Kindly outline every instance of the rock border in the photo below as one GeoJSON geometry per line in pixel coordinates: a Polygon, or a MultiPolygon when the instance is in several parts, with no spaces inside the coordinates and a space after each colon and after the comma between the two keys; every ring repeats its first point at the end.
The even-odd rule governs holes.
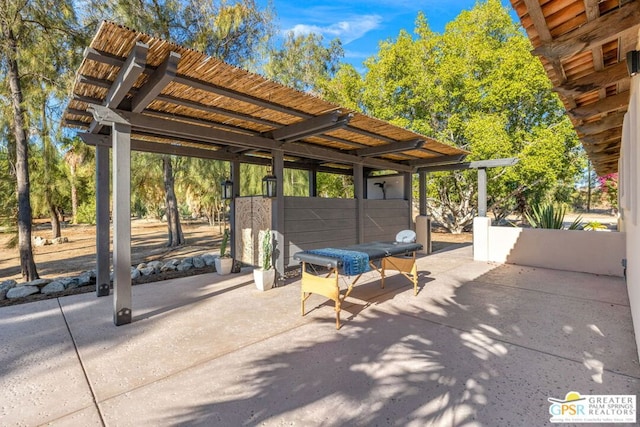
{"type": "MultiPolygon", "coordinates": [[[[95,291],[96,279],[96,270],[90,270],[71,277],[60,277],[53,279],[40,279],[23,283],[18,283],[12,279],[0,282],[0,306],[56,297],[66,295],[95,291]]],[[[216,254],[207,253],[201,255],[191,256],[184,258],[173,258],[167,261],[161,261],[157,260],[139,264],[131,267],[131,277],[133,285],[210,272],[215,272],[215,259],[220,256],[216,254]]],[[[113,270],[110,274],[111,285],[113,282],[113,270]]]]}

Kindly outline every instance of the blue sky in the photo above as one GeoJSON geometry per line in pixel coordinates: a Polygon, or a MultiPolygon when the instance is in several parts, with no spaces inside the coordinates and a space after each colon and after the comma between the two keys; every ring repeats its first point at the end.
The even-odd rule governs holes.
{"type": "MultiPolygon", "coordinates": [[[[478,0],[336,0],[332,1],[320,0],[271,0],[277,15],[278,26],[284,31],[293,31],[299,33],[313,32],[322,34],[327,41],[339,36],[345,51],[345,60],[360,69],[363,60],[377,52],[379,41],[396,38],[400,30],[404,29],[411,33],[413,31],[415,19],[419,11],[424,11],[432,31],[443,32],[447,22],[451,21],[463,10],[471,9],[478,0]]],[[[502,0],[503,5],[510,7],[509,0],[502,0]]],[[[265,5],[268,0],[258,0],[259,4],[265,5]]]]}

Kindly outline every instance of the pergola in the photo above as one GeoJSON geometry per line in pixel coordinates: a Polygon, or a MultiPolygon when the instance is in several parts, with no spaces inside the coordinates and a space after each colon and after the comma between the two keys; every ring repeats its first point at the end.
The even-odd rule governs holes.
{"type": "MultiPolygon", "coordinates": [[[[362,219],[364,191],[363,180],[367,170],[394,171],[405,175],[405,190],[410,189],[411,174],[423,167],[461,162],[468,153],[427,137],[292,89],[187,48],[108,22],[103,22],[91,43],[78,70],[71,100],[63,116],[65,125],[80,129],[79,136],[87,143],[96,147],[97,204],[97,295],[109,295],[109,150],[112,149],[114,304],[114,322],[119,325],[131,322],[130,150],[230,161],[234,196],[239,196],[239,171],[241,163],[270,165],[282,189],[284,167],[307,170],[310,175],[310,195],[315,196],[315,173],[325,171],[353,175],[358,210],[362,219]]],[[[276,240],[281,240],[284,227],[283,196],[280,190],[273,203],[272,226],[276,240]]],[[[281,254],[275,264],[279,272],[284,270],[281,254]]],[[[357,238],[361,241],[363,233],[360,227],[357,238]]]]}

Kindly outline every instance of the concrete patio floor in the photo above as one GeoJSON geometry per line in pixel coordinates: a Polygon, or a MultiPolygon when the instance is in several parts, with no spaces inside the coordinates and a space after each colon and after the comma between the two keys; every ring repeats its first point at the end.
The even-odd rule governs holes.
{"type": "Polygon", "coordinates": [[[534,426],[549,424],[549,396],[562,399],[569,390],[585,394],[640,394],[640,373],[625,284],[620,278],[516,266],[473,262],[469,246],[419,258],[420,293],[414,298],[411,284],[398,274],[389,278],[383,291],[375,274],[369,272],[344,305],[342,329],[336,331],[333,305],[314,295],[307,302],[308,315],[300,316],[300,288],[297,280],[262,294],[254,288],[250,271],[225,277],[212,274],[134,286],[134,323],[116,328],[112,321],[112,297],[98,298],[90,293],[0,308],[0,425],[124,426],[169,425],[238,426],[244,425],[363,426],[386,425],[433,426],[534,426]]]}

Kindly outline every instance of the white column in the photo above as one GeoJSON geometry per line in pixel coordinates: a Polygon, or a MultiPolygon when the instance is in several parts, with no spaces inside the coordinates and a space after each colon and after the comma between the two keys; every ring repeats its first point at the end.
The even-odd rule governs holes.
{"type": "Polygon", "coordinates": [[[640,224],[638,224],[640,191],[640,150],[638,146],[640,142],[640,109],[638,104],[640,100],[640,75],[636,74],[631,78],[630,99],[628,111],[624,118],[622,148],[621,152],[623,167],[619,176],[623,193],[621,197],[621,206],[626,236],[626,282],[639,357],[640,357],[640,224]]]}
{"type": "Polygon", "coordinates": [[[491,219],[486,217],[475,217],[473,221],[473,254],[474,260],[481,261],[489,261],[489,234],[491,223],[491,219]]]}

